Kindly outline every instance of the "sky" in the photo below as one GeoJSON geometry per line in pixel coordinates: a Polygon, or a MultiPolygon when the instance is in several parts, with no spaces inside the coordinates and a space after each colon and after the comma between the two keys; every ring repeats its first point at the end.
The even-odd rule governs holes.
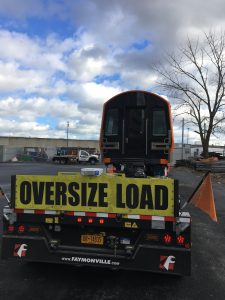
{"type": "MultiPolygon", "coordinates": [[[[221,0],[208,1],[196,0],[185,1],[181,0],[139,0],[72,0],[0,0],[0,136],[12,136],[66,138],[67,122],[69,122],[69,139],[98,139],[100,126],[103,103],[115,95],[126,90],[140,89],[160,93],[157,89],[157,75],[153,70],[152,66],[159,62],[163,63],[164,53],[171,51],[189,35],[195,34],[212,29],[223,29],[225,24],[225,2],[221,0]]],[[[194,143],[198,141],[198,136],[193,130],[189,130],[185,127],[185,140],[194,143]]],[[[175,142],[181,142],[181,119],[174,122],[175,142]]],[[[212,143],[219,144],[218,139],[213,138],[212,143]]]]}

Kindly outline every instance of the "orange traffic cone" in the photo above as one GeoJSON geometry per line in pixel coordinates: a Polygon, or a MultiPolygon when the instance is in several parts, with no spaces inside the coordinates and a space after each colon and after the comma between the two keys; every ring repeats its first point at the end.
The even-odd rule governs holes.
{"type": "Polygon", "coordinates": [[[208,214],[213,221],[217,222],[217,218],[215,206],[214,197],[212,188],[211,175],[212,174],[208,173],[203,180],[196,191],[192,196],[190,200],[190,203],[194,204],[195,206],[199,208],[203,211],[208,214]]]}
{"type": "Polygon", "coordinates": [[[4,196],[4,193],[1,187],[0,188],[0,197],[4,196]]]}

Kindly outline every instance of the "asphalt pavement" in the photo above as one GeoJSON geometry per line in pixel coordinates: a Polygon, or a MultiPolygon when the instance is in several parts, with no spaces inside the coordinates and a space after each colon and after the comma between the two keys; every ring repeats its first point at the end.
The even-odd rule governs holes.
{"type": "MultiPolygon", "coordinates": [[[[178,277],[151,273],[124,271],[114,271],[97,268],[77,267],[66,265],[31,263],[25,263],[0,260],[0,300],[26,299],[39,300],[52,299],[56,300],[73,299],[89,300],[140,299],[215,299],[224,299],[225,291],[225,184],[217,178],[213,182],[213,186],[218,219],[218,223],[211,221],[209,217],[198,209],[190,205],[187,209],[191,212],[192,220],[192,275],[188,277],[178,277]]],[[[0,163],[0,185],[10,196],[10,177],[14,174],[55,174],[59,171],[79,171],[82,166],[78,165],[59,165],[36,163],[0,163]]],[[[179,180],[181,201],[184,202],[190,195],[204,174],[183,168],[176,168],[171,170],[171,176],[179,180]]],[[[2,211],[5,201],[0,201],[0,220],[2,223],[2,211]]]]}

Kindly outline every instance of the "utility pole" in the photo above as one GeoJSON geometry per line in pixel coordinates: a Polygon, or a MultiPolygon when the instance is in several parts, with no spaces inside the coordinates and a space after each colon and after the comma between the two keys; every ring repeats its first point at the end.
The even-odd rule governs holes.
{"type": "Polygon", "coordinates": [[[69,141],[68,141],[69,127],[69,121],[67,121],[67,148],[68,146],[69,142],[68,144],[69,141]]]}
{"type": "Polygon", "coordinates": [[[186,128],[188,129],[187,138],[187,145],[189,142],[189,129],[191,128],[186,128]]]}
{"type": "Polygon", "coordinates": [[[184,150],[183,152],[184,144],[184,117],[182,120],[182,149],[181,158],[183,161],[183,154],[184,150]]]}

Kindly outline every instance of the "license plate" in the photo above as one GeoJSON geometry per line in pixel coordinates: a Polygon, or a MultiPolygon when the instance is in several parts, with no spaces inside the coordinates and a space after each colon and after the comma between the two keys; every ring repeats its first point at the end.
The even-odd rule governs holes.
{"type": "Polygon", "coordinates": [[[99,245],[103,245],[104,241],[104,240],[103,236],[99,235],[81,235],[81,243],[84,244],[90,244],[99,245]]]}

